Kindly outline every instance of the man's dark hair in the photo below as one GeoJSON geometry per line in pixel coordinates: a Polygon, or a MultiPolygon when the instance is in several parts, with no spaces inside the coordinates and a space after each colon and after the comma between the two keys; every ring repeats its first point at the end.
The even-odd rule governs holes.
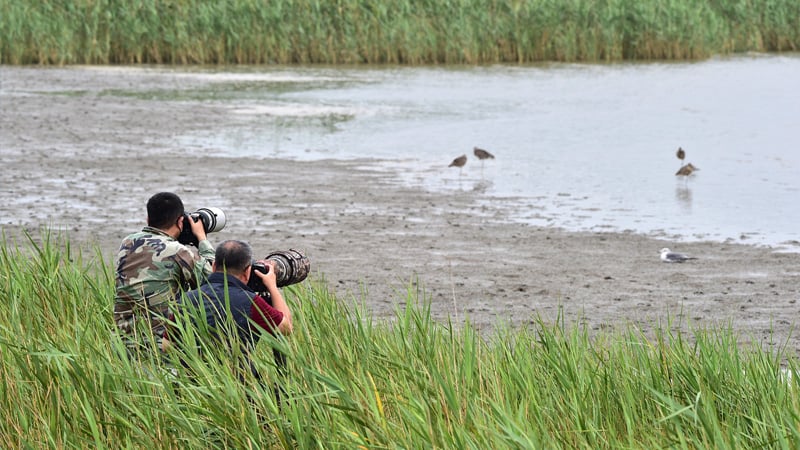
{"type": "Polygon", "coordinates": [[[215,255],[216,271],[221,272],[226,271],[231,274],[237,276],[243,274],[252,261],[252,248],[248,243],[237,240],[226,240],[219,244],[216,250],[215,255]]]}
{"type": "Polygon", "coordinates": [[[147,205],[148,225],[152,227],[162,229],[169,228],[172,224],[177,222],[178,218],[184,214],[184,206],[182,201],[176,194],[168,192],[162,192],[154,195],[149,199],[147,205]]]}

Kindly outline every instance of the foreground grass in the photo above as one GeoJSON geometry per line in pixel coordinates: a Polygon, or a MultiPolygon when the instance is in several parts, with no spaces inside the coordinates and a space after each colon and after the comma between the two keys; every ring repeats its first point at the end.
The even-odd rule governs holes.
{"type": "Polygon", "coordinates": [[[793,448],[800,446],[798,378],[781,379],[778,362],[787,356],[737,347],[735,334],[727,329],[696,331],[691,342],[665,331],[652,341],[634,331],[590,338],[578,328],[540,322],[534,328],[502,331],[484,340],[471,327],[434,323],[424,302],[412,292],[391,322],[376,321],[367,312],[331,295],[322,283],[308,282],[285,290],[295,310],[295,334],[288,340],[274,340],[259,347],[258,365],[271,381],[263,386],[248,377],[241,384],[234,374],[236,365],[211,354],[207,363],[190,356],[186,366],[172,373],[146,364],[137,366],[118,356],[119,341],[111,337],[112,276],[102,255],[81,254],[64,239],[43,238],[41,243],[0,243],[0,419],[0,441],[10,448],[335,448],[793,448]],[[285,375],[274,366],[271,346],[288,354],[285,375]],[[272,381],[284,385],[280,405],[275,400],[272,381]]]}
{"type": "Polygon", "coordinates": [[[570,0],[512,0],[398,1],[238,0],[216,1],[197,0],[47,0],[0,0],[0,64],[55,64],[166,63],[170,64],[367,63],[432,64],[441,63],[525,63],[539,61],[612,61],[624,59],[694,59],[722,53],[752,51],[761,52],[796,51],[800,48],[800,2],[793,0],[570,0]]]}

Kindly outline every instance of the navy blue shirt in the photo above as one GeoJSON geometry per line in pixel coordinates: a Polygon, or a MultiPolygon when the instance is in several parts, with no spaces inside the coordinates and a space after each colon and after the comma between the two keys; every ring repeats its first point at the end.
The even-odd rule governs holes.
{"type": "MultiPolygon", "coordinates": [[[[205,318],[211,332],[220,331],[225,325],[228,312],[227,301],[230,305],[229,312],[237,330],[241,343],[250,349],[254,347],[264,330],[274,335],[278,325],[283,319],[283,313],[275,309],[264,299],[253,291],[244,283],[232,275],[215,272],[210,274],[206,283],[202,284],[199,288],[186,293],[186,299],[181,299],[182,302],[187,301],[194,307],[205,312],[205,318]]],[[[216,337],[222,340],[227,340],[219,333],[215,333],[216,337]]]]}

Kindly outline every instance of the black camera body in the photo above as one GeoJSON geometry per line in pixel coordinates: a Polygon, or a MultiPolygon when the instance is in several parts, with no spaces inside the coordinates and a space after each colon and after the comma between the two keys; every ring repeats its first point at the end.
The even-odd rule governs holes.
{"type": "MultiPolygon", "coordinates": [[[[264,273],[268,273],[268,268],[265,261],[274,261],[274,265],[277,287],[281,287],[301,282],[308,276],[310,269],[310,261],[303,252],[295,249],[290,249],[287,251],[277,251],[270,254],[263,260],[256,261],[252,263],[252,270],[264,273]]],[[[248,287],[257,293],[266,292],[266,287],[257,275],[251,274],[248,283],[248,287]]]]}
{"type": "Polygon", "coordinates": [[[196,237],[191,230],[191,223],[188,221],[194,221],[201,220],[206,233],[216,232],[221,230],[225,227],[227,219],[225,214],[221,209],[213,207],[201,208],[191,213],[185,214],[183,228],[178,238],[179,242],[185,245],[192,245],[197,246],[199,243],[196,237]]]}

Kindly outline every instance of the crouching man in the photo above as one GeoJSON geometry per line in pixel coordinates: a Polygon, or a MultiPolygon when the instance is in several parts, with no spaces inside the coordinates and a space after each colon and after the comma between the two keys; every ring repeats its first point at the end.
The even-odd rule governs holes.
{"type": "Polygon", "coordinates": [[[205,283],[185,294],[179,302],[179,310],[188,312],[190,320],[198,327],[207,327],[209,333],[223,348],[232,349],[235,342],[239,343],[245,365],[244,370],[248,370],[260,381],[260,376],[253,363],[251,354],[263,333],[290,335],[293,329],[291,312],[276,284],[274,262],[266,261],[267,273],[252,270],[253,253],[249,243],[236,240],[228,240],[219,244],[216,249],[212,272],[205,283]],[[247,287],[250,276],[258,276],[266,287],[272,304],[247,287]],[[235,337],[228,331],[234,327],[235,337]]]}

